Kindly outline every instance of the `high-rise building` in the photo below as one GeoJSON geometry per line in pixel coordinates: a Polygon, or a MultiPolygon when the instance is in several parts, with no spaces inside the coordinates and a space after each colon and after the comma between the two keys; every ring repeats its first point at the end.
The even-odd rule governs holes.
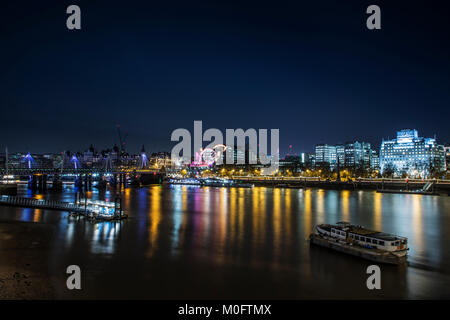
{"type": "Polygon", "coordinates": [[[257,151],[250,148],[248,144],[244,146],[235,146],[232,148],[228,148],[226,152],[223,153],[223,164],[246,165],[254,165],[261,164],[263,161],[266,162],[270,159],[270,155],[261,155],[261,160],[257,152],[257,151]],[[227,163],[226,157],[228,152],[231,154],[233,163],[227,163]]]}
{"type": "Polygon", "coordinates": [[[374,150],[372,150],[371,160],[370,161],[370,165],[372,169],[377,170],[379,169],[379,157],[376,151],[374,150]]]}
{"type": "Polygon", "coordinates": [[[357,166],[362,166],[366,169],[372,167],[372,156],[373,154],[370,143],[354,141],[356,142],[349,142],[344,145],[342,144],[335,145],[319,144],[315,146],[315,162],[317,167],[325,164],[329,165],[331,169],[336,169],[338,160],[339,160],[339,166],[353,168],[357,166]]]}
{"type": "Polygon", "coordinates": [[[328,165],[332,170],[336,165],[337,157],[336,150],[336,146],[324,144],[318,144],[315,148],[315,165],[317,166],[328,165]]]}
{"type": "Polygon", "coordinates": [[[448,145],[444,147],[445,152],[446,156],[446,162],[447,170],[450,170],[450,145],[448,145]]]}
{"type": "Polygon", "coordinates": [[[345,167],[351,167],[362,166],[365,168],[371,167],[371,162],[372,152],[370,143],[362,142],[354,141],[356,142],[349,142],[345,144],[345,167]]]}
{"type": "Polygon", "coordinates": [[[340,167],[344,166],[345,162],[345,146],[342,144],[338,144],[340,145],[336,145],[336,159],[339,163],[340,167]]]}
{"type": "Polygon", "coordinates": [[[424,177],[428,176],[433,172],[440,172],[445,171],[446,167],[445,154],[444,146],[437,143],[435,138],[424,138],[418,136],[418,131],[414,129],[405,129],[397,132],[397,138],[390,140],[383,140],[380,149],[380,167],[382,172],[389,167],[397,174],[406,173],[412,176],[417,176],[424,177]]]}

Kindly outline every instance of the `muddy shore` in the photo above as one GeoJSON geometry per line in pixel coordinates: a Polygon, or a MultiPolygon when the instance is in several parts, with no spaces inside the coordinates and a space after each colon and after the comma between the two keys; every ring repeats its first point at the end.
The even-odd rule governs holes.
{"type": "Polygon", "coordinates": [[[49,252],[51,240],[54,234],[54,227],[46,224],[11,221],[0,221],[0,299],[55,299],[55,292],[52,286],[48,270],[49,252]]]}

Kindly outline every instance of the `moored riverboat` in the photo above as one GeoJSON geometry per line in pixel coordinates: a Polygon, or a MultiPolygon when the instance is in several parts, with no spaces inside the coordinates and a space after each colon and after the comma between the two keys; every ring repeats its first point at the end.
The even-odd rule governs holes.
{"type": "Polygon", "coordinates": [[[255,186],[250,183],[241,182],[230,179],[218,178],[182,178],[176,179],[174,178],[167,181],[169,184],[173,184],[192,185],[203,187],[230,187],[251,188],[255,186]]]}
{"type": "Polygon", "coordinates": [[[310,243],[338,251],[381,263],[393,264],[398,265],[406,262],[408,249],[407,242],[407,238],[381,232],[368,229],[361,226],[353,225],[347,222],[339,222],[336,224],[321,224],[315,227],[314,231],[310,236],[310,243]]]}

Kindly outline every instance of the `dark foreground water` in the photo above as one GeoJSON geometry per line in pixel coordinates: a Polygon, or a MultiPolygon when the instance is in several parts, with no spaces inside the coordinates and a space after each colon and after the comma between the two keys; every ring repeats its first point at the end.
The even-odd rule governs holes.
{"type": "MultiPolygon", "coordinates": [[[[0,220],[28,221],[50,225],[54,231],[48,251],[48,269],[57,298],[204,298],[208,299],[219,298],[320,298],[450,298],[450,197],[390,194],[361,191],[338,191],[313,189],[229,188],[204,188],[185,186],[158,186],[139,189],[126,189],[123,194],[124,208],[130,219],[119,223],[91,223],[82,219],[69,218],[66,212],[0,207],[0,220]],[[409,266],[381,266],[382,289],[369,291],[366,286],[366,269],[370,262],[310,245],[306,239],[316,223],[334,223],[342,220],[409,237],[409,266]],[[72,264],[80,265],[82,272],[82,291],[68,291],[65,284],[66,267],[72,264]]],[[[74,188],[67,188],[63,194],[34,195],[34,197],[74,201],[74,188]]],[[[110,192],[99,192],[94,190],[90,195],[94,200],[112,197],[110,192]]]]}

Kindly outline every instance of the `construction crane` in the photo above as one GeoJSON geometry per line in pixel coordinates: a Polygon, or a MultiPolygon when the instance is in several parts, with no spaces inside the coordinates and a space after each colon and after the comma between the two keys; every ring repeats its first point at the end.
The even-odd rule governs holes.
{"type": "Polygon", "coordinates": [[[120,148],[121,153],[124,153],[126,149],[126,139],[128,136],[128,132],[125,132],[125,134],[123,137],[122,135],[120,127],[120,124],[119,124],[116,126],[119,138],[120,148]]]}

